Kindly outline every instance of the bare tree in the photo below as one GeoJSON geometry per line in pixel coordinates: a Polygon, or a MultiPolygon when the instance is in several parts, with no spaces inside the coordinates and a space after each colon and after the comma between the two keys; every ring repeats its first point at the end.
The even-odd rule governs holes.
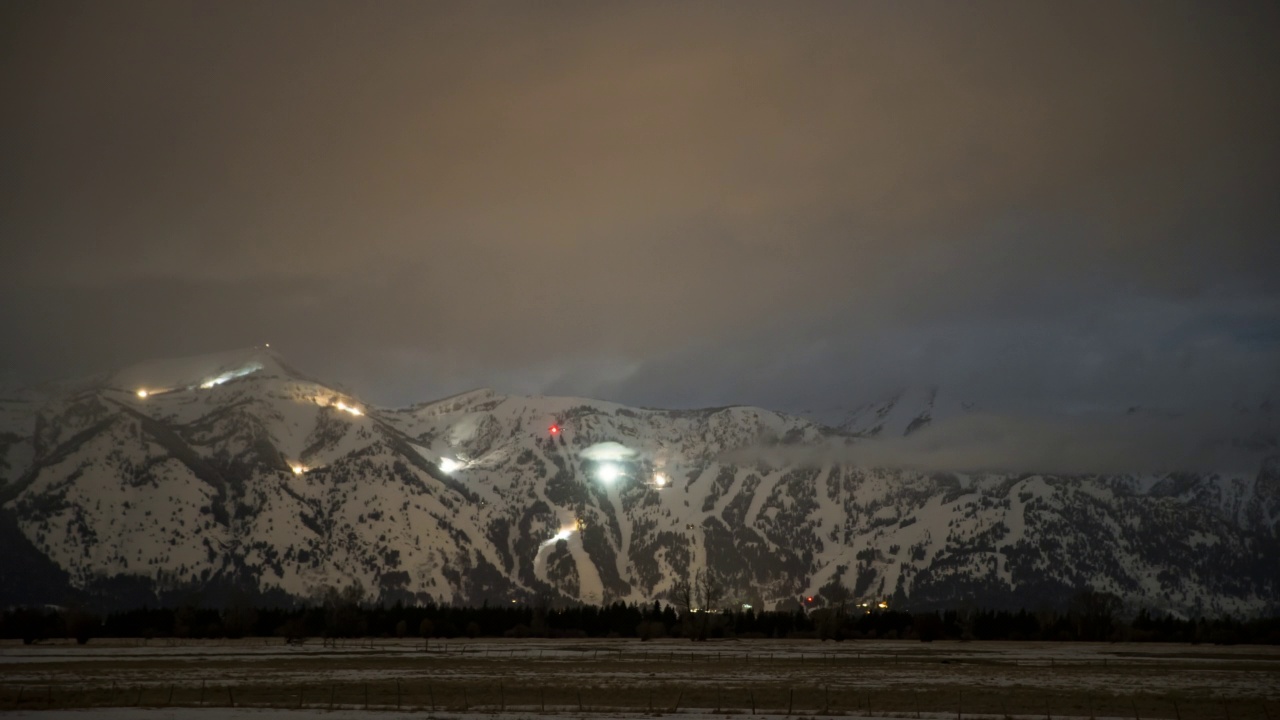
{"type": "Polygon", "coordinates": [[[327,640],[343,637],[354,637],[365,634],[366,623],[359,609],[365,598],[363,585],[358,579],[354,579],[349,586],[341,590],[331,586],[325,586],[321,589],[325,614],[325,634],[327,640]]]}
{"type": "Polygon", "coordinates": [[[692,617],[695,607],[695,583],[686,578],[678,580],[674,583],[670,593],[674,602],[680,609],[680,618],[683,630],[683,634],[687,637],[692,637],[692,617]]]}
{"type": "Polygon", "coordinates": [[[851,593],[842,581],[840,573],[818,591],[829,606],[821,611],[814,611],[823,613],[817,620],[819,636],[822,640],[832,639],[839,640],[844,639],[845,626],[848,620],[851,593]]]}
{"type": "Polygon", "coordinates": [[[708,637],[712,614],[718,610],[724,596],[724,585],[720,578],[712,569],[708,567],[697,574],[695,582],[698,604],[703,615],[697,639],[705,641],[708,637]]]}

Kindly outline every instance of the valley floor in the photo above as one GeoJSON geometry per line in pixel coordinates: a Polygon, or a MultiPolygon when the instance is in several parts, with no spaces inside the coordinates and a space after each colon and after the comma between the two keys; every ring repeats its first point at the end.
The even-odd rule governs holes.
{"type": "Polygon", "coordinates": [[[95,640],[87,644],[0,644],[0,711],[53,720],[126,717],[267,720],[362,717],[367,709],[387,718],[430,715],[448,720],[467,720],[479,716],[520,718],[547,715],[581,718],[696,714],[704,717],[757,714],[763,717],[832,715],[909,718],[1115,718],[1193,720],[1280,720],[1280,646],[863,641],[839,643],[810,641],[540,640],[411,641],[405,640],[342,641],[336,647],[317,640],[290,646],[276,639],[239,641],[95,640]]]}

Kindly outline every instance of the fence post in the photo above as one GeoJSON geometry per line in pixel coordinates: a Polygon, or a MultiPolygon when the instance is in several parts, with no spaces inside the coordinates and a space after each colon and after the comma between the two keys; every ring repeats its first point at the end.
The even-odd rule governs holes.
{"type": "Polygon", "coordinates": [[[505,712],[505,691],[504,686],[501,682],[499,685],[500,705],[500,711],[505,712]]]}
{"type": "Polygon", "coordinates": [[[792,714],[794,695],[794,689],[789,687],[789,694],[787,715],[789,716],[792,714]]]}
{"type": "MultiPolygon", "coordinates": [[[[200,695],[199,702],[199,706],[204,707],[204,702],[206,681],[202,680],[201,690],[200,695]]],[[[115,689],[113,681],[113,695],[115,689]]]]}
{"type": "Polygon", "coordinates": [[[235,703],[233,691],[233,686],[228,685],[228,693],[229,697],[230,707],[235,708],[235,703]]]}
{"type": "Polygon", "coordinates": [[[462,687],[463,701],[463,710],[465,711],[469,709],[469,703],[467,699],[466,687],[462,687]]]}
{"type": "Polygon", "coordinates": [[[754,690],[749,691],[749,695],[751,707],[751,714],[754,715],[756,714],[756,708],[754,696],[754,690]]]}
{"type": "Polygon", "coordinates": [[[580,714],[583,710],[583,705],[582,701],[581,690],[577,690],[577,696],[580,714]]]}
{"type": "Polygon", "coordinates": [[[336,691],[335,685],[331,684],[331,692],[329,704],[328,708],[330,712],[333,710],[336,691]]]}
{"type": "Polygon", "coordinates": [[[436,705],[434,697],[433,686],[428,682],[428,687],[429,699],[432,711],[434,713],[436,709],[436,705]]]}
{"type": "Polygon", "coordinates": [[[22,701],[25,686],[20,686],[16,701],[14,707],[16,710],[20,705],[22,701]]]}
{"type": "Polygon", "coordinates": [[[1131,697],[1131,704],[1133,708],[1134,712],[1134,716],[1135,720],[1140,720],[1138,710],[1136,704],[1136,699],[1131,697]]]}
{"type": "Polygon", "coordinates": [[[962,711],[963,695],[962,691],[958,691],[957,719],[957,720],[961,720],[962,716],[962,711]]]}
{"type": "Polygon", "coordinates": [[[683,688],[678,693],[677,698],[671,712],[673,713],[677,712],[681,702],[683,694],[683,688]]]}
{"type": "Polygon", "coordinates": [[[401,707],[401,684],[398,678],[396,684],[396,707],[398,711],[401,707]]]}
{"type": "MultiPolygon", "coordinates": [[[[1175,716],[1176,720],[1181,720],[1179,707],[1176,698],[1172,698],[1173,703],[1175,711],[1175,716]]],[[[1264,710],[1265,708],[1265,702],[1264,704],[1264,710]]]]}
{"type": "Polygon", "coordinates": [[[369,687],[367,681],[364,685],[364,709],[367,710],[369,706],[369,687]]]}

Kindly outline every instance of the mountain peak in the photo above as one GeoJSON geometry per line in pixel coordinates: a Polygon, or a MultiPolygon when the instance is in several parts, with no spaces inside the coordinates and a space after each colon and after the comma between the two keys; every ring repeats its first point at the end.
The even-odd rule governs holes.
{"type": "Polygon", "coordinates": [[[123,368],[109,374],[103,384],[110,388],[152,394],[192,388],[210,388],[237,378],[255,374],[274,376],[301,377],[299,373],[291,368],[279,354],[264,345],[208,354],[147,361],[123,368]]]}

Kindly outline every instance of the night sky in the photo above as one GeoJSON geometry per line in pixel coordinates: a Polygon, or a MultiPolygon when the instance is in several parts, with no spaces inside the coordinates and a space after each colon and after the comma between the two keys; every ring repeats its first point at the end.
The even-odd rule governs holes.
{"type": "Polygon", "coordinates": [[[484,385],[511,392],[575,394],[641,405],[686,407],[749,402],[788,411],[853,403],[924,382],[997,405],[1046,408],[1195,407],[1280,397],[1280,5],[1221,2],[586,3],[300,2],[6,2],[0,7],[0,385],[72,376],[140,361],[269,343],[297,367],[383,405],[402,405],[484,385]]]}

